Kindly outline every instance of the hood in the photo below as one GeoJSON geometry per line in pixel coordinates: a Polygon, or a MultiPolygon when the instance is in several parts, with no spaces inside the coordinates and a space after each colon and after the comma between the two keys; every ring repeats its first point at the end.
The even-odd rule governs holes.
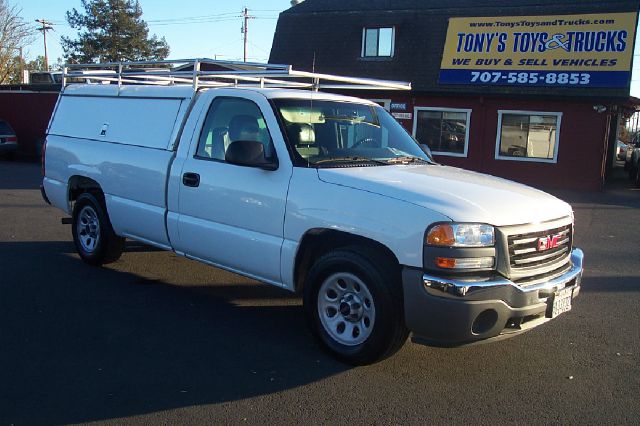
{"type": "Polygon", "coordinates": [[[436,165],[390,165],[388,166],[333,168],[322,168],[317,170],[320,180],[328,183],[345,186],[397,199],[424,207],[440,213],[458,222],[478,222],[501,226],[542,222],[571,215],[572,209],[568,204],[542,191],[504,179],[452,167],[436,165]]]}

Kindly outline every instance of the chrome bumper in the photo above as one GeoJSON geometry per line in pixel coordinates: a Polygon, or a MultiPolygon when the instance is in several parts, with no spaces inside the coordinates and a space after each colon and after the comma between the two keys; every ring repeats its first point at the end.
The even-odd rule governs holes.
{"type": "Polygon", "coordinates": [[[412,340],[419,343],[442,346],[457,346],[491,341],[513,336],[533,328],[552,319],[548,312],[553,305],[558,290],[569,289],[573,298],[579,293],[583,268],[583,252],[579,249],[574,249],[563,272],[524,285],[515,283],[498,275],[484,279],[457,280],[424,274],[423,270],[404,266],[402,274],[404,297],[405,323],[413,333],[412,340]]]}
{"type": "Polygon", "coordinates": [[[481,299],[484,293],[494,293],[496,289],[510,288],[519,292],[527,293],[536,291],[540,291],[544,293],[550,293],[565,287],[571,281],[575,280],[576,290],[578,291],[583,270],[583,251],[577,248],[572,250],[570,258],[571,265],[569,270],[558,276],[547,279],[537,283],[531,283],[526,286],[521,286],[503,277],[495,277],[484,280],[461,280],[445,278],[428,274],[422,276],[424,287],[428,293],[434,296],[473,300],[481,299]]]}

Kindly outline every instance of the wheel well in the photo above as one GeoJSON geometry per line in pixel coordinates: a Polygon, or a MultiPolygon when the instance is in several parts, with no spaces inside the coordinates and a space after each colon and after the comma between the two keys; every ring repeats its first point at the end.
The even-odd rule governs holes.
{"type": "Polygon", "coordinates": [[[78,198],[78,196],[85,192],[90,192],[102,197],[102,190],[99,184],[95,180],[88,178],[84,176],[74,175],[69,179],[68,186],[68,201],[70,205],[78,198]]]}
{"type": "Polygon", "coordinates": [[[310,230],[303,236],[296,256],[294,274],[296,292],[301,291],[306,277],[315,260],[327,253],[331,251],[339,248],[357,245],[371,248],[376,250],[386,257],[394,265],[399,269],[400,265],[398,260],[394,253],[386,246],[374,240],[364,237],[346,232],[320,228],[310,230]]]}

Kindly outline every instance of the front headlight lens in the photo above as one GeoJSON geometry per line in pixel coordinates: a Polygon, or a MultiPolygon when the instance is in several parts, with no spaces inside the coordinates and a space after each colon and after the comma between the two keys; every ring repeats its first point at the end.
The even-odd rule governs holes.
{"type": "Polygon", "coordinates": [[[493,226],[482,224],[468,224],[444,223],[433,226],[426,235],[426,243],[433,246],[456,247],[489,247],[495,245],[495,235],[493,226]]]}

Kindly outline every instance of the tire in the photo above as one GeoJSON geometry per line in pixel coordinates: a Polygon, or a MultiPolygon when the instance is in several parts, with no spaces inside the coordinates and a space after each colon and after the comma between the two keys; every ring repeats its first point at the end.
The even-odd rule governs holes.
{"type": "Polygon", "coordinates": [[[635,174],[634,181],[635,186],[640,188],[640,165],[638,165],[635,170],[635,174]]]}
{"type": "Polygon", "coordinates": [[[72,234],[76,249],[82,260],[91,265],[100,265],[114,262],[120,257],[124,249],[124,238],[117,236],[114,232],[104,206],[102,194],[83,193],[77,199],[74,206],[72,222],[72,234]]]}
{"type": "Polygon", "coordinates": [[[341,361],[351,365],[366,365],[380,361],[394,354],[404,345],[409,333],[404,323],[404,312],[400,273],[394,265],[376,251],[363,247],[348,247],[330,252],[321,257],[312,267],[305,282],[303,300],[307,321],[314,335],[323,347],[341,361]]]}

